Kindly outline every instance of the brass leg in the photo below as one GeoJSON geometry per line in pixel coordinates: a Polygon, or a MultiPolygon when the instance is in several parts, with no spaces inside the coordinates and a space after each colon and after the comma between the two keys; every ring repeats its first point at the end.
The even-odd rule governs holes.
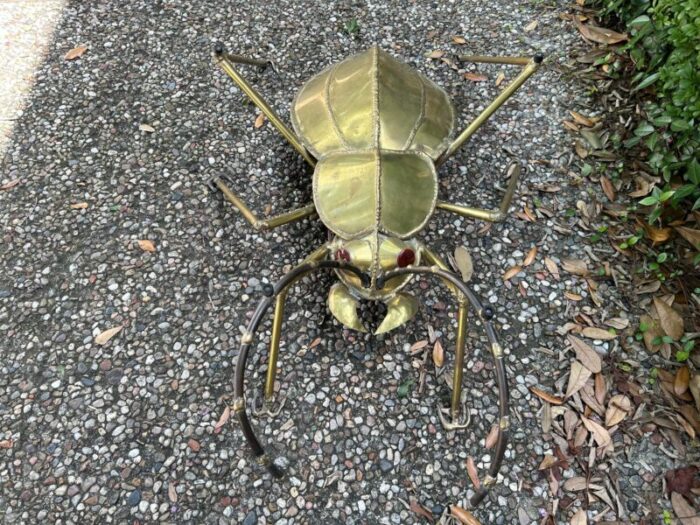
{"type": "Polygon", "coordinates": [[[282,120],[259,93],[246,81],[234,67],[234,63],[238,63],[258,65],[267,65],[268,61],[259,61],[226,53],[223,47],[220,44],[215,47],[215,54],[218,64],[251,100],[265,115],[268,119],[284,137],[302,156],[312,168],[317,164],[315,160],[304,147],[296,135],[282,120]]]}
{"type": "Polygon", "coordinates": [[[508,167],[507,172],[510,176],[509,183],[501,203],[498,210],[486,210],[442,202],[437,202],[436,208],[454,213],[462,216],[480,219],[491,222],[499,222],[505,219],[517,186],[520,174],[520,164],[514,161],[508,167]]]}
{"type": "Polygon", "coordinates": [[[217,177],[212,180],[213,186],[219,189],[227,200],[240,211],[246,220],[258,231],[268,230],[283,225],[303,219],[314,214],[316,210],[313,204],[263,220],[258,219],[257,215],[242,201],[240,197],[231,190],[222,177],[217,177]]]}
{"type": "Polygon", "coordinates": [[[477,56],[465,57],[471,61],[476,62],[491,62],[520,65],[525,62],[523,70],[503,91],[488,107],[479,115],[473,121],[454,141],[435,163],[438,166],[445,162],[450,157],[489,119],[491,115],[507,101],[525,82],[532,74],[536,72],[543,60],[542,55],[537,55],[532,59],[523,61],[523,59],[508,57],[483,57],[477,56]]]}
{"type": "MultiPolygon", "coordinates": [[[[465,408],[465,420],[461,421],[462,404],[461,397],[465,347],[466,341],[469,302],[459,290],[449,281],[444,279],[445,284],[455,296],[459,302],[457,334],[455,352],[455,359],[453,375],[453,388],[449,412],[450,420],[446,419],[443,414],[443,409],[439,409],[438,414],[445,430],[454,430],[468,427],[470,419],[469,414],[465,408]]],[[[422,247],[422,253],[427,262],[445,271],[451,272],[446,262],[432,250],[422,247]]]]}

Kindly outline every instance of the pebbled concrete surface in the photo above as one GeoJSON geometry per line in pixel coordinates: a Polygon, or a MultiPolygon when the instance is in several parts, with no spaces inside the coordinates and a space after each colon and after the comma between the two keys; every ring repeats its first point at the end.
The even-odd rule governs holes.
{"type": "MultiPolygon", "coordinates": [[[[364,338],[341,329],[324,307],[331,276],[304,279],[291,293],[279,386],[289,400],[283,413],[271,420],[253,419],[263,439],[288,462],[289,477],[275,483],[252,462],[234,421],[214,430],[229,397],[238,338],[260,295],[262,284],[274,281],[326,238],[322,225],[314,219],[259,235],[204,185],[214,174],[229,173],[252,208],[270,214],[309,203],[311,175],[301,160],[268,125],[255,129],[256,111],[212,63],[210,53],[216,40],[241,54],[274,59],[281,75],[248,71],[248,76],[285,117],[294,94],[306,79],[329,64],[376,43],[436,80],[453,97],[462,126],[495,95],[499,66],[480,66],[490,81],[472,83],[447,64],[424,57],[428,52],[529,55],[539,50],[549,55],[548,64],[441,172],[441,197],[466,204],[496,205],[502,173],[511,157],[522,159],[526,171],[513,209],[536,206],[549,211],[533,223],[514,218],[486,230],[483,224],[438,213],[420,237],[445,256],[461,244],[470,248],[476,269],[473,287],[496,311],[513,393],[513,434],[504,469],[487,501],[473,513],[485,523],[537,523],[551,508],[547,482],[536,470],[543,454],[553,449],[538,427],[540,403],[526,388],[534,383],[550,387],[559,376],[561,338],[554,332],[576,309],[562,297],[565,289],[585,293],[578,277],[548,278],[541,259],[509,284],[500,277],[535,245],[550,258],[584,257],[583,233],[574,232],[576,201],[587,193],[566,176],[571,143],[560,123],[569,108],[586,101],[559,66],[578,38],[558,15],[566,6],[539,2],[247,2],[104,0],[69,3],[1,165],[0,184],[18,180],[19,184],[0,193],[0,356],[0,457],[0,515],[7,523],[420,523],[406,503],[414,497],[438,519],[451,503],[465,506],[472,489],[463,463],[471,454],[483,476],[491,458],[483,442],[496,414],[494,382],[479,325],[471,324],[472,346],[466,373],[473,424],[466,432],[445,433],[434,409],[450,395],[442,371],[407,351],[414,342],[439,336],[451,364],[455,310],[446,294],[421,281],[413,285],[424,306],[413,323],[382,338],[364,338]],[[64,62],[63,54],[80,43],[89,48],[78,61],[64,62]],[[95,343],[97,334],[119,325],[124,328],[104,346],[95,343]],[[357,19],[360,30],[350,35],[342,28],[357,19]],[[153,253],[138,247],[144,238],[153,242],[153,253]],[[451,44],[452,35],[464,35],[466,45],[451,44]],[[560,192],[538,191],[556,184],[560,192]],[[419,389],[421,366],[427,379],[419,389]],[[523,30],[536,19],[536,30],[523,30]]],[[[265,375],[264,340],[248,371],[250,397],[265,375]]],[[[642,493],[639,466],[622,460],[599,468],[616,468],[640,482],[629,494],[642,493]]],[[[603,286],[612,315],[620,315],[618,290],[603,286]]],[[[580,505],[575,501],[556,518],[566,521],[580,505]]],[[[629,506],[619,517],[632,520],[638,514],[629,506]]],[[[616,350],[606,342],[600,351],[616,350]]],[[[590,515],[604,510],[596,503],[590,515]]]]}

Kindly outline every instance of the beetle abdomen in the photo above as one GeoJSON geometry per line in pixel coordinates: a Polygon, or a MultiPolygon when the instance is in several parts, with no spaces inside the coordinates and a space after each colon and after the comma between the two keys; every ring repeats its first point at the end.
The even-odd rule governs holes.
{"type": "Polygon", "coordinates": [[[319,160],[332,152],[348,152],[372,148],[400,151],[420,151],[434,160],[447,148],[454,124],[454,110],[445,92],[434,83],[383,51],[374,47],[330,67],[307,82],[298,93],[292,108],[292,122],[305,147],[319,160]]]}
{"type": "Polygon", "coordinates": [[[437,177],[433,163],[424,153],[366,149],[350,152],[336,152],[321,158],[314,173],[313,190],[315,205],[321,219],[328,228],[344,239],[355,239],[375,231],[403,239],[411,236],[422,228],[434,211],[437,194],[437,177]]]}

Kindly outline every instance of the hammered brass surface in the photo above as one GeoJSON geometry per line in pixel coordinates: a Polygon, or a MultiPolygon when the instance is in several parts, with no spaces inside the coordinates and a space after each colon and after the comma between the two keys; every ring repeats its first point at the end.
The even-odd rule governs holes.
{"type": "Polygon", "coordinates": [[[328,68],[307,82],[296,97],[292,109],[293,126],[305,146],[316,158],[322,158],[334,152],[373,148],[423,152],[435,161],[447,147],[454,123],[454,110],[446,93],[437,85],[387,53],[373,47],[328,68]]]}
{"type": "Polygon", "coordinates": [[[368,150],[359,152],[332,154],[320,160],[314,174],[313,189],[315,205],[321,219],[328,228],[345,239],[360,238],[374,231],[402,238],[410,237],[423,227],[434,211],[437,194],[437,176],[431,160],[427,156],[418,153],[376,150],[368,150]]]}
{"type": "Polygon", "coordinates": [[[376,335],[388,332],[410,320],[416,313],[419,307],[417,299],[409,294],[403,293],[398,293],[386,303],[388,310],[384,319],[375,332],[376,335]]]}
{"type": "Polygon", "coordinates": [[[359,318],[357,313],[358,301],[350,293],[345,285],[341,283],[337,283],[332,286],[329,294],[328,301],[329,308],[336,319],[345,326],[361,332],[367,332],[359,318]]]}

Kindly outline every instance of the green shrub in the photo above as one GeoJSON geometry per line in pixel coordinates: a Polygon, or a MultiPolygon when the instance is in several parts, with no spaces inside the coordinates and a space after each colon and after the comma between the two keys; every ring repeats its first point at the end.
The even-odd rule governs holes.
{"type": "Polygon", "coordinates": [[[656,174],[662,175],[666,185],[660,192],[645,199],[640,203],[655,205],[648,222],[654,222],[660,217],[665,202],[675,207],[688,205],[694,209],[700,208],[700,84],[700,0],[604,0],[604,14],[616,16],[632,37],[625,47],[634,65],[633,91],[644,90],[654,95],[644,106],[645,119],[641,121],[625,144],[629,147],[640,146],[648,150],[647,163],[656,174]]]}

